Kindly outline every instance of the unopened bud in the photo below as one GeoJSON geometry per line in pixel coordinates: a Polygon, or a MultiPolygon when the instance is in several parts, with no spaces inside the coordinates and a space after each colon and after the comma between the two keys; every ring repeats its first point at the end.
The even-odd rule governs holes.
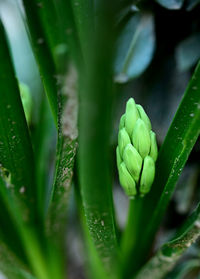
{"type": "Polygon", "coordinates": [[[140,117],[144,122],[149,130],[150,131],[152,129],[150,120],[143,108],[142,106],[137,104],[136,106],[138,110],[140,117]]]}
{"type": "Polygon", "coordinates": [[[142,164],[142,158],[135,148],[134,148],[132,144],[128,144],[125,148],[123,155],[123,160],[128,170],[133,177],[136,182],[138,182],[140,175],[142,164]]]}
{"type": "Polygon", "coordinates": [[[153,158],[154,162],[155,161],[157,160],[158,152],[157,144],[156,139],[156,134],[152,131],[150,131],[151,144],[150,153],[149,155],[153,158]]]}
{"type": "Polygon", "coordinates": [[[125,127],[130,137],[131,137],[133,130],[133,128],[136,122],[139,117],[139,114],[137,109],[136,106],[135,102],[133,98],[130,98],[127,103],[126,107],[125,120],[125,127]]]}
{"type": "Polygon", "coordinates": [[[148,129],[143,120],[139,119],[138,119],[133,129],[132,140],[134,146],[139,152],[142,157],[143,158],[144,158],[149,154],[150,148],[150,143],[151,145],[150,139],[150,135],[148,129]]]}
{"type": "Polygon", "coordinates": [[[119,170],[119,177],[120,183],[124,189],[127,195],[132,197],[133,196],[137,195],[136,184],[134,180],[128,171],[124,162],[123,161],[120,165],[119,170]]]}
{"type": "Polygon", "coordinates": [[[118,139],[118,146],[116,150],[117,164],[118,169],[119,173],[119,179],[122,186],[127,195],[131,197],[135,196],[137,193],[137,188],[141,197],[148,193],[150,189],[154,179],[155,173],[155,162],[157,158],[158,152],[155,133],[151,129],[151,123],[147,115],[141,105],[136,105],[134,99],[130,98],[127,103],[126,108],[125,114],[121,117],[120,121],[118,139]]]}
{"type": "Polygon", "coordinates": [[[131,143],[130,138],[128,134],[125,129],[126,128],[122,128],[119,132],[118,138],[119,152],[121,156],[122,157],[123,157],[123,153],[124,149],[125,148],[127,144],[131,143]]]}
{"type": "Polygon", "coordinates": [[[125,127],[125,114],[123,114],[120,119],[119,130],[120,130],[125,127]]]}
{"type": "Polygon", "coordinates": [[[140,192],[141,196],[142,196],[149,192],[154,179],[155,173],[155,164],[153,158],[149,156],[147,156],[146,158],[145,156],[144,163],[141,177],[140,186],[140,192]]]}

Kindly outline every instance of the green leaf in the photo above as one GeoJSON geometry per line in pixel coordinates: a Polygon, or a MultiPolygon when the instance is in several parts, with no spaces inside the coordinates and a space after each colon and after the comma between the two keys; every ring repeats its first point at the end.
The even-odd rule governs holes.
{"type": "Polygon", "coordinates": [[[54,122],[50,107],[46,96],[43,93],[42,97],[42,101],[38,109],[39,111],[39,119],[38,124],[35,129],[34,140],[35,153],[36,169],[36,173],[38,192],[38,204],[40,211],[41,216],[46,217],[46,214],[49,203],[52,187],[54,171],[54,167],[56,154],[56,141],[57,131],[54,122]]]}
{"type": "Polygon", "coordinates": [[[62,97],[62,101],[61,105],[62,109],[59,115],[60,119],[58,135],[57,148],[56,169],[54,179],[54,184],[52,189],[51,189],[47,207],[49,211],[48,214],[48,223],[49,231],[51,235],[57,235],[57,239],[59,242],[65,240],[66,222],[66,218],[67,216],[66,211],[68,203],[67,203],[69,196],[70,188],[72,180],[74,163],[76,153],[77,145],[77,138],[78,134],[77,127],[78,107],[77,92],[77,75],[75,70],[73,66],[71,66],[65,80],[66,84],[63,84],[62,97]]]}
{"type": "MultiPolygon", "coordinates": [[[[200,96],[199,92],[200,88],[200,81],[199,77],[200,73],[200,63],[199,63],[190,81],[166,137],[159,154],[156,166],[156,176],[150,192],[142,201],[142,210],[136,212],[132,212],[132,217],[140,220],[140,224],[136,227],[138,238],[134,243],[135,247],[131,254],[136,254],[137,257],[132,268],[132,272],[137,270],[144,261],[146,257],[147,253],[146,253],[152,244],[156,232],[162,220],[171,197],[174,191],[176,183],[192,149],[200,133],[200,96]]],[[[126,266],[130,265],[129,260],[126,265],[126,266]]],[[[130,254],[128,258],[131,258],[130,254]]]]}
{"type": "Polygon", "coordinates": [[[111,123],[113,95],[111,63],[113,40],[112,35],[113,14],[110,6],[107,1],[101,1],[101,8],[99,11],[99,16],[96,20],[96,32],[89,39],[89,52],[85,53],[88,58],[87,63],[87,68],[83,70],[80,76],[80,85],[79,124],[79,145],[78,164],[80,187],[86,221],[94,245],[100,257],[104,264],[105,268],[112,269],[114,276],[115,272],[114,264],[117,259],[117,241],[114,216],[112,194],[112,189],[110,173],[109,157],[110,135],[112,130],[111,123]]]}
{"type": "Polygon", "coordinates": [[[117,42],[116,56],[115,61],[115,81],[119,83],[124,83],[132,79],[137,77],[143,73],[150,63],[152,59],[154,51],[155,45],[154,23],[152,14],[137,14],[132,16],[126,24],[121,33],[117,42]]]}
{"type": "Polygon", "coordinates": [[[175,10],[181,9],[182,6],[184,2],[184,0],[156,0],[156,2],[160,4],[162,6],[168,9],[175,10]]]}
{"type": "Polygon", "coordinates": [[[7,45],[3,27],[0,23],[0,36],[1,40],[0,53],[0,100],[0,159],[1,167],[4,169],[5,175],[9,175],[8,178],[14,186],[14,192],[19,199],[25,202],[25,198],[27,198],[26,203],[28,203],[28,207],[33,209],[33,203],[36,202],[36,189],[34,171],[35,166],[33,152],[28,129],[20,97],[20,91],[19,93],[18,83],[16,79],[7,45]]]}
{"type": "Polygon", "coordinates": [[[48,274],[49,270],[46,265],[46,257],[44,248],[45,246],[44,242],[39,244],[39,239],[35,229],[32,225],[27,226],[24,221],[26,214],[13,197],[11,190],[11,185],[6,185],[6,184],[1,175],[0,176],[0,201],[1,205],[0,218],[1,227],[0,232],[0,237],[3,242],[9,247],[10,251],[13,251],[18,258],[27,266],[30,267],[33,272],[38,278],[45,279],[49,278],[48,274]]]}
{"type": "Polygon", "coordinates": [[[45,30],[44,26],[42,24],[42,19],[41,21],[39,10],[40,12],[41,7],[39,4],[39,0],[36,4],[34,0],[28,1],[30,0],[23,0],[23,3],[26,14],[29,31],[34,52],[39,68],[40,73],[44,86],[47,95],[49,100],[53,115],[56,125],[58,124],[58,107],[57,94],[58,88],[56,79],[58,78],[56,74],[55,64],[53,58],[52,51],[48,41],[47,34],[49,30],[45,30]]]}
{"type": "Polygon", "coordinates": [[[176,49],[176,60],[178,68],[181,71],[185,71],[189,69],[197,63],[200,57],[200,51],[199,47],[200,41],[200,33],[197,33],[187,38],[178,45],[176,49]]]}
{"type": "Polygon", "coordinates": [[[188,248],[197,240],[200,235],[200,204],[193,213],[188,219],[174,239],[164,244],[157,252],[155,256],[148,261],[135,278],[136,279],[161,279],[172,269],[179,259],[188,248]]]}
{"type": "MultiPolygon", "coordinates": [[[[27,267],[22,264],[6,246],[5,248],[5,243],[0,242],[0,271],[5,275],[7,279],[34,279],[34,278],[30,273],[30,272],[27,268],[27,267]]],[[[0,274],[1,276],[1,272],[0,274]]]]}
{"type": "Polygon", "coordinates": [[[90,56],[90,53],[89,46],[91,43],[90,38],[94,31],[94,23],[95,25],[94,18],[94,1],[90,0],[78,0],[76,1],[70,0],[71,2],[72,9],[74,13],[74,18],[76,26],[77,33],[79,38],[81,50],[81,52],[83,55],[84,62],[87,63],[90,56]]]}
{"type": "Polygon", "coordinates": [[[71,1],[59,0],[54,0],[59,19],[59,23],[60,27],[62,40],[65,44],[66,41],[68,48],[69,46],[69,54],[73,60],[77,67],[77,68],[82,67],[82,59],[83,61],[82,54],[80,45],[80,41],[78,36],[78,32],[76,26],[75,19],[73,13],[71,1]]]}

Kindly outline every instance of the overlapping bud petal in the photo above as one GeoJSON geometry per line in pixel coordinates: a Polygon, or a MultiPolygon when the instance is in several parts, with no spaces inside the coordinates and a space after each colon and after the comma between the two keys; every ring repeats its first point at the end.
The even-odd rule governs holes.
{"type": "Polygon", "coordinates": [[[118,139],[118,145],[116,150],[117,164],[119,175],[120,184],[124,189],[127,195],[131,197],[135,197],[138,193],[141,196],[143,196],[149,192],[154,179],[155,173],[155,162],[157,158],[158,152],[155,133],[151,129],[151,123],[149,119],[142,106],[135,104],[134,98],[130,98],[126,105],[126,112],[122,116],[120,120],[118,139]]]}

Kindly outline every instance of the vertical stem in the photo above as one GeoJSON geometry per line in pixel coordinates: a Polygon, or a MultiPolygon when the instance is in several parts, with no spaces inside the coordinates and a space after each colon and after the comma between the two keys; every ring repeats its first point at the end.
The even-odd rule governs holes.
{"type": "Polygon", "coordinates": [[[138,233],[138,228],[140,219],[139,218],[139,214],[137,214],[141,211],[142,205],[141,198],[137,198],[135,199],[130,199],[129,210],[128,214],[128,218],[124,233],[123,233],[121,246],[123,255],[124,257],[128,256],[130,252],[134,246],[137,239],[138,233]]]}

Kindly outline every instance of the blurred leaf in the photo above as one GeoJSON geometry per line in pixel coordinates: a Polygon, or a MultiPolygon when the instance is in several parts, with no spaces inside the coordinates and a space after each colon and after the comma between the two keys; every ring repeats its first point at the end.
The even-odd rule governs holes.
{"type": "Polygon", "coordinates": [[[24,111],[26,119],[28,125],[30,124],[32,112],[33,106],[33,102],[29,87],[25,84],[20,82],[19,83],[20,94],[24,111]]]}
{"type": "Polygon", "coordinates": [[[45,218],[46,212],[49,205],[50,196],[51,194],[55,160],[56,152],[56,140],[57,132],[56,128],[54,124],[53,118],[49,104],[46,96],[43,93],[42,98],[43,98],[39,108],[38,107],[39,115],[39,119],[38,124],[35,129],[34,141],[35,147],[36,174],[38,191],[38,202],[40,210],[40,214],[45,218]]]}
{"type": "Polygon", "coordinates": [[[185,214],[190,211],[191,206],[194,202],[194,197],[196,188],[198,184],[198,176],[199,170],[198,165],[193,165],[193,163],[190,167],[188,166],[185,167],[178,181],[176,190],[174,194],[174,199],[176,202],[176,211],[180,214],[185,214]]]}
{"type": "Polygon", "coordinates": [[[21,263],[7,247],[5,247],[5,243],[0,242],[0,270],[6,277],[6,279],[34,279],[34,278],[29,272],[25,266],[21,263]]]}
{"type": "MultiPolygon", "coordinates": [[[[61,31],[62,40],[65,44],[66,41],[66,43],[69,48],[69,54],[78,68],[81,67],[82,63],[82,55],[79,38],[78,37],[78,32],[76,26],[75,19],[73,13],[71,1],[59,0],[53,0],[58,14],[59,20],[59,27],[62,32],[61,31]]],[[[63,59],[62,63],[67,63],[63,59]]]]}
{"type": "Polygon", "coordinates": [[[131,4],[129,4],[129,5],[122,8],[117,15],[116,19],[116,23],[118,24],[123,20],[130,14],[128,13],[139,12],[139,8],[136,7],[138,6],[131,4]]]}
{"type": "Polygon", "coordinates": [[[117,46],[115,62],[115,81],[119,83],[124,83],[138,76],[143,73],[150,63],[152,59],[154,51],[155,45],[155,39],[154,28],[153,15],[149,14],[140,15],[142,14],[136,14],[129,19],[122,31],[117,42],[117,46]]]}
{"type": "Polygon", "coordinates": [[[176,60],[178,68],[181,71],[185,71],[189,69],[197,63],[199,58],[200,58],[200,46],[199,48],[200,42],[200,33],[198,33],[196,34],[191,36],[183,41],[177,46],[176,51],[176,60]]]}
{"type": "Polygon", "coordinates": [[[188,0],[186,3],[186,10],[189,11],[190,11],[196,7],[200,2],[200,0],[188,0]]]}
{"type": "Polygon", "coordinates": [[[44,86],[46,93],[47,94],[52,111],[56,126],[57,126],[58,122],[58,105],[57,94],[58,88],[56,71],[54,62],[53,58],[53,54],[47,38],[47,32],[44,27],[41,20],[39,12],[41,8],[39,2],[37,3],[33,0],[23,0],[23,3],[26,14],[28,26],[30,33],[30,37],[32,44],[34,52],[39,68],[40,73],[44,86]]]}
{"type": "Polygon", "coordinates": [[[187,277],[189,272],[197,268],[199,269],[200,268],[199,259],[191,259],[193,260],[188,260],[185,262],[184,262],[174,269],[176,270],[174,270],[165,277],[165,279],[172,279],[170,278],[177,279],[185,279],[190,277],[187,277]]]}
{"type": "Polygon", "coordinates": [[[32,147],[23,109],[20,97],[20,93],[10,57],[3,28],[3,27],[0,23],[0,36],[1,40],[0,51],[0,100],[0,160],[1,166],[9,172],[11,176],[11,181],[14,185],[14,191],[20,200],[25,201],[25,197],[27,198],[26,203],[28,203],[30,209],[33,209],[33,203],[36,202],[36,190],[34,172],[35,165],[34,164],[34,159],[32,147]]]}
{"type": "Polygon", "coordinates": [[[160,4],[162,6],[168,9],[176,10],[181,9],[182,6],[184,2],[184,0],[156,0],[156,2],[160,4]]]}
{"type": "Polygon", "coordinates": [[[160,279],[164,277],[174,266],[185,251],[187,249],[197,240],[200,235],[200,204],[193,213],[187,220],[181,229],[178,235],[172,240],[164,244],[158,251],[155,256],[148,261],[135,278],[136,279],[160,279]]]}
{"type": "Polygon", "coordinates": [[[36,229],[31,223],[28,227],[24,221],[25,218],[24,213],[14,198],[11,191],[11,185],[7,185],[0,174],[0,205],[1,203],[0,220],[1,225],[0,232],[0,237],[6,244],[9,248],[11,252],[12,250],[21,262],[22,261],[25,265],[29,266],[36,276],[37,277],[43,279],[48,279],[51,272],[52,268],[47,269],[46,262],[46,257],[44,248],[45,246],[45,242],[39,243],[39,239],[36,233],[36,229]]]}
{"type": "MultiPolygon", "coordinates": [[[[95,1],[87,0],[77,0],[75,1],[71,0],[71,4],[74,15],[74,18],[76,26],[77,33],[79,38],[81,50],[81,52],[83,55],[84,64],[88,62],[90,58],[90,53],[89,46],[91,43],[90,39],[89,39],[92,34],[94,34],[95,21],[94,16],[94,9],[95,1]]],[[[100,3],[96,1],[96,4],[100,3]]]]}
{"type": "MultiPolygon", "coordinates": [[[[133,268],[135,272],[146,259],[146,251],[150,249],[157,230],[163,218],[165,212],[175,188],[176,183],[179,177],[191,151],[200,133],[200,96],[199,92],[200,88],[200,63],[199,63],[190,81],[171,125],[168,131],[167,135],[159,153],[156,165],[156,176],[150,192],[142,199],[142,211],[136,212],[140,215],[134,218],[140,218],[140,226],[138,226],[138,240],[135,245],[134,251],[131,253],[136,253],[137,257],[135,260],[133,268]]],[[[132,212],[133,217],[136,213],[132,212]]]]}

